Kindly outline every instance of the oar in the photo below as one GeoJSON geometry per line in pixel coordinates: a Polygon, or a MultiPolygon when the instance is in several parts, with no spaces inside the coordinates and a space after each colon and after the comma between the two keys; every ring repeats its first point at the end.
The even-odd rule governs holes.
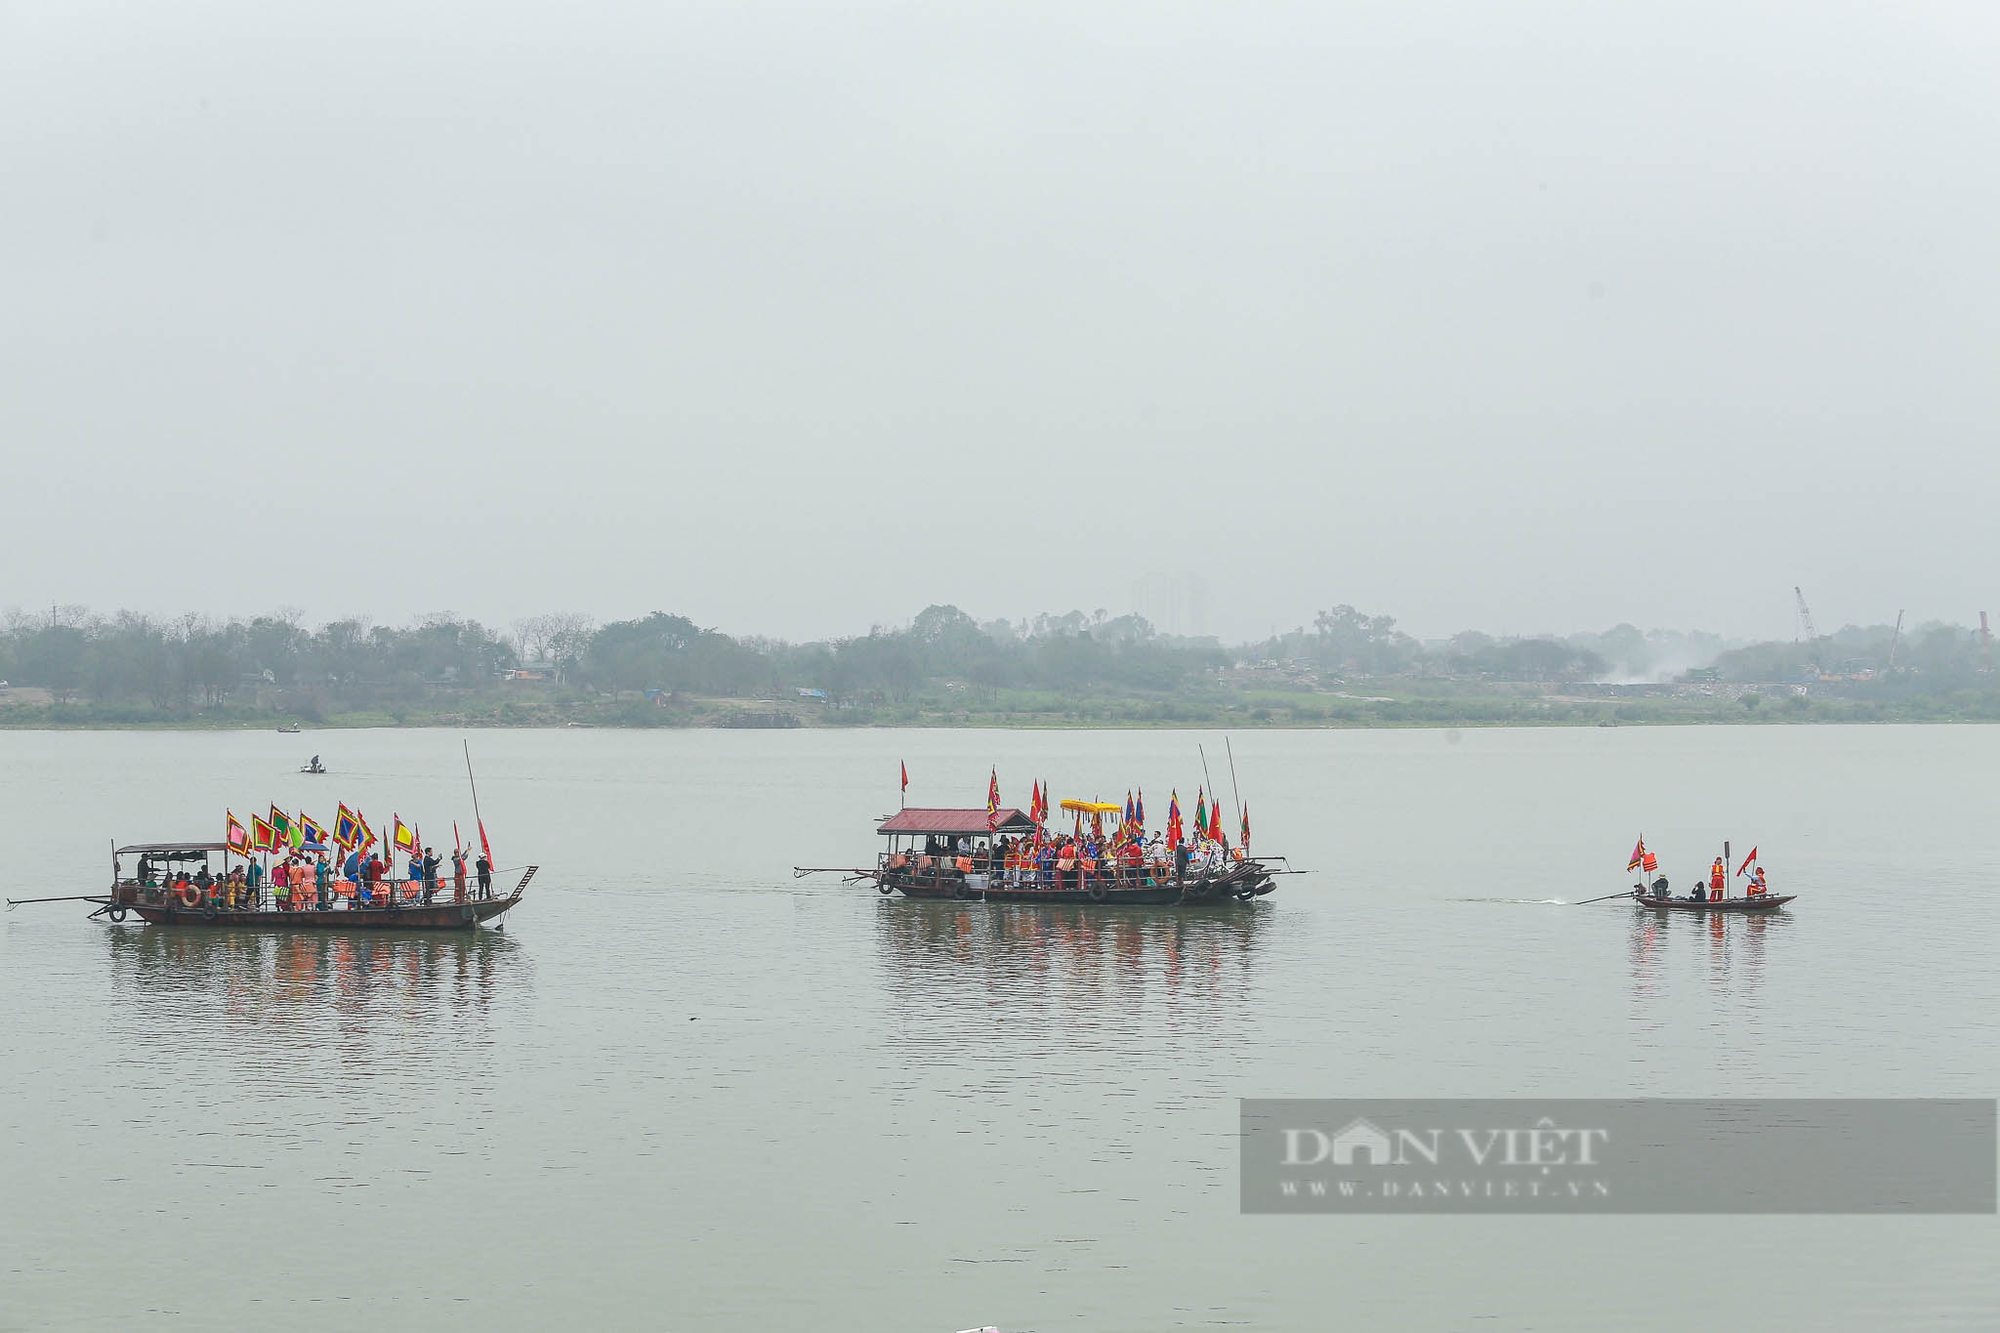
{"type": "Polygon", "coordinates": [[[1633,895],[1629,890],[1620,893],[1604,895],[1593,899],[1583,900],[1571,905],[1582,905],[1617,898],[1629,898],[1633,895]]]}
{"type": "Polygon", "coordinates": [[[10,898],[6,900],[9,909],[22,905],[63,901],[100,901],[103,895],[75,895],[24,900],[14,900],[10,898]]]}

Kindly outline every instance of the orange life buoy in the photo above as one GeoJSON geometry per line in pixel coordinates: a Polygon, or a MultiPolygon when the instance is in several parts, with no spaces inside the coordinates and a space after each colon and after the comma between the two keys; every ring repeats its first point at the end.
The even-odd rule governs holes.
{"type": "Polygon", "coordinates": [[[199,888],[191,883],[180,886],[176,891],[176,895],[185,907],[192,908],[198,906],[201,900],[201,894],[199,888]]]}

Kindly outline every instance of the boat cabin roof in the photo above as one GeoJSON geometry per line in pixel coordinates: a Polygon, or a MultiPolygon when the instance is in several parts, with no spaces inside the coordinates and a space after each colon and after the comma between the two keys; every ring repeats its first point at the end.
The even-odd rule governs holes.
{"type": "Polygon", "coordinates": [[[191,855],[227,851],[227,844],[220,842],[176,842],[170,843],[135,844],[117,848],[115,854],[121,856],[138,854],[159,856],[180,855],[191,855]]]}
{"type": "MultiPolygon", "coordinates": [[[[884,836],[901,834],[963,836],[985,835],[989,833],[988,811],[983,807],[970,808],[905,808],[879,826],[878,833],[884,836]]],[[[1034,830],[1033,821],[1020,809],[1008,807],[998,810],[998,831],[1005,833],[1024,833],[1034,830]]]]}

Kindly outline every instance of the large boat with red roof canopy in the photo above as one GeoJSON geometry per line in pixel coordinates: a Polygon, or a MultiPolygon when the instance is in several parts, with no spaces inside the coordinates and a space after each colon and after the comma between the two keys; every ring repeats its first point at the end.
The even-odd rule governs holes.
{"type": "Polygon", "coordinates": [[[888,841],[873,867],[795,867],[795,874],[844,873],[851,882],[872,882],[880,893],[928,899],[983,899],[987,901],[1151,905],[1247,901],[1274,891],[1276,875],[1293,872],[1271,865],[1285,858],[1254,859],[1217,838],[1176,845],[1159,833],[1147,838],[1128,805],[1065,799],[1058,808],[1071,817],[1069,831],[1055,830],[1018,808],[905,808],[881,821],[876,833],[888,841]]]}

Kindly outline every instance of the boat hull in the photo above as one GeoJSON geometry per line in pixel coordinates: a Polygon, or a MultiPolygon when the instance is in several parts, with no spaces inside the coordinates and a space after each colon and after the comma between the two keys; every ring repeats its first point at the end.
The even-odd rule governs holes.
{"type": "Polygon", "coordinates": [[[503,915],[521,900],[519,892],[504,898],[405,905],[394,908],[282,911],[208,911],[175,906],[114,904],[111,910],[124,909],[151,925],[215,929],[348,930],[466,930],[503,915]]]}
{"type": "Polygon", "coordinates": [[[1692,901],[1674,898],[1658,899],[1647,897],[1634,897],[1637,904],[1643,908],[1657,912],[1696,912],[1757,913],[1777,910],[1795,899],[1798,895],[1767,895],[1756,897],[1727,898],[1717,901],[1692,901]]]}
{"type": "Polygon", "coordinates": [[[1053,884],[990,883],[984,888],[972,887],[961,874],[925,875],[901,871],[885,871],[876,879],[880,891],[920,899],[976,899],[995,902],[1050,903],[1115,906],[1196,905],[1245,901],[1272,892],[1276,883],[1264,867],[1254,862],[1233,867],[1225,873],[1190,878],[1180,882],[1135,876],[1130,879],[1104,879],[1079,885],[1075,879],[1066,875],[1053,884]]]}

